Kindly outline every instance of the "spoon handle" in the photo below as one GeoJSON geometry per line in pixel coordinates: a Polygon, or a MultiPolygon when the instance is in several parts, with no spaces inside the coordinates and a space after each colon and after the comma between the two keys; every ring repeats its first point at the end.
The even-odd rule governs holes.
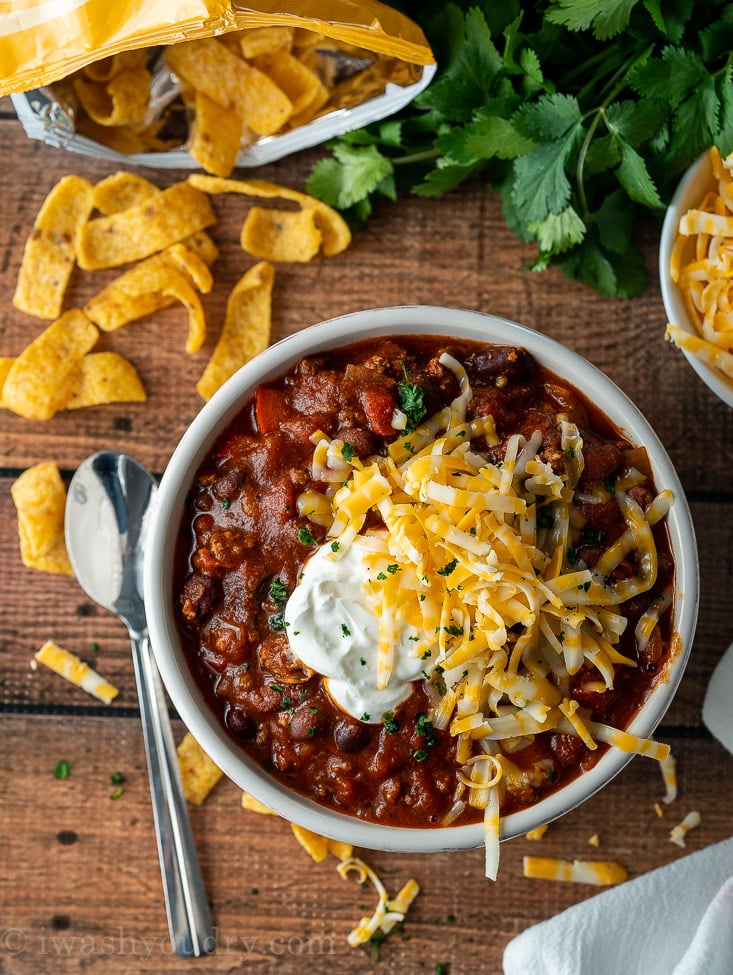
{"type": "Polygon", "coordinates": [[[158,672],[153,658],[147,629],[138,634],[130,627],[131,646],[141,714],[158,848],[171,941],[177,955],[197,957],[215,950],[216,939],[184,798],[176,752],[166,704],[158,672]]]}

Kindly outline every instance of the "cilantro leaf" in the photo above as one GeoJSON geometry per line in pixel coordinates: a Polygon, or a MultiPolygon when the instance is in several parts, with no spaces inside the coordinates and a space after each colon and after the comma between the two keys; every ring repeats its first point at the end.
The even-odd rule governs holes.
{"type": "Polygon", "coordinates": [[[586,30],[593,27],[594,36],[599,40],[606,40],[620,33],[628,26],[631,10],[640,0],[551,0],[551,5],[546,15],[551,22],[561,24],[575,31],[586,30]]]}
{"type": "Polygon", "coordinates": [[[536,143],[518,131],[510,120],[496,116],[479,116],[476,120],[461,127],[454,128],[438,138],[437,145],[443,156],[460,165],[470,165],[474,160],[492,158],[511,159],[524,154],[535,147],[536,143]]]}
{"type": "Polygon", "coordinates": [[[463,42],[446,70],[418,99],[420,106],[438,109],[448,121],[464,122],[469,120],[474,109],[483,105],[495,79],[503,68],[502,58],[492,40],[488,26],[481,10],[474,8],[465,14],[463,42]]]}
{"type": "Polygon", "coordinates": [[[569,249],[583,239],[586,231],[585,223],[572,206],[569,206],[559,214],[550,213],[542,222],[530,224],[528,228],[538,242],[541,252],[550,253],[560,253],[569,249]]]}
{"type": "Polygon", "coordinates": [[[542,221],[551,213],[560,214],[566,207],[571,197],[571,185],[565,170],[565,163],[576,142],[580,131],[574,129],[568,137],[554,142],[542,144],[530,152],[516,159],[514,165],[515,180],[512,195],[516,207],[523,212],[527,224],[542,221]]]}
{"type": "Polygon", "coordinates": [[[316,164],[307,184],[308,191],[339,209],[346,209],[367,196],[377,188],[385,179],[393,174],[392,162],[384,156],[375,145],[363,146],[353,146],[341,143],[334,147],[332,160],[322,160],[316,164]]]}
{"type": "Polygon", "coordinates": [[[663,204],[656,188],[649,174],[643,159],[635,149],[628,143],[624,142],[621,148],[622,157],[620,166],[616,169],[616,175],[620,184],[626,191],[631,199],[651,209],[662,208],[663,204]]]}
{"type": "Polygon", "coordinates": [[[421,386],[401,381],[397,383],[397,407],[407,416],[407,424],[404,433],[408,434],[414,431],[427,413],[424,401],[424,394],[421,386]]]}

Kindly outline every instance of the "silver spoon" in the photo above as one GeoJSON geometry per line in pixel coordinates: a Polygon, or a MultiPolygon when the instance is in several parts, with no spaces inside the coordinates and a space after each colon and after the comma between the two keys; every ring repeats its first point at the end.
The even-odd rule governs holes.
{"type": "Polygon", "coordinates": [[[78,468],[69,487],[65,515],[66,544],[76,579],[92,600],[121,618],[129,630],[142,721],[160,863],[171,940],[176,954],[196,957],[215,950],[215,935],[182,789],[176,753],[163,690],[151,650],[143,599],[143,552],[157,496],[157,484],[150,473],[130,457],[110,450],[89,456],[78,468]]]}

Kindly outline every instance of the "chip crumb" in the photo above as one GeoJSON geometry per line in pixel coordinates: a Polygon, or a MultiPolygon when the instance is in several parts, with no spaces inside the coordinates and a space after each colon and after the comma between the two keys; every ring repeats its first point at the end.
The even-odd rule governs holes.
{"type": "Polygon", "coordinates": [[[544,837],[549,828],[549,824],[544,824],[528,831],[525,835],[525,839],[532,841],[539,841],[544,837]]]}
{"type": "Polygon", "coordinates": [[[594,847],[600,847],[600,839],[599,834],[595,833],[588,839],[588,844],[594,847]]]}
{"type": "Polygon", "coordinates": [[[185,798],[190,802],[197,805],[201,805],[224,774],[198,743],[191,733],[187,732],[177,748],[177,755],[185,798]]]}
{"type": "Polygon", "coordinates": [[[658,817],[661,818],[664,816],[664,810],[659,802],[655,802],[654,807],[655,812],[658,817]]]}
{"type": "Polygon", "coordinates": [[[263,803],[245,791],[242,791],[241,796],[241,805],[243,809],[265,815],[278,815],[263,803]]]}

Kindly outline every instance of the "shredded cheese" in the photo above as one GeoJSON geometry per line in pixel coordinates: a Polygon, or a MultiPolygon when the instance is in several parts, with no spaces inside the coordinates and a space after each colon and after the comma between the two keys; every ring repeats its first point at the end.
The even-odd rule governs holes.
{"type": "Polygon", "coordinates": [[[675,844],[683,848],[686,846],[685,838],[688,832],[701,824],[701,817],[698,811],[692,811],[678,824],[671,829],[670,836],[670,841],[675,844]]]}
{"type": "Polygon", "coordinates": [[[677,797],[677,787],[676,764],[674,757],[671,753],[666,758],[660,762],[660,769],[662,774],[665,787],[665,795],[663,799],[664,803],[668,804],[674,801],[677,797]]]}
{"type": "Polygon", "coordinates": [[[681,217],[677,236],[670,259],[670,275],[678,287],[688,314],[697,334],[691,334],[672,322],[667,325],[666,336],[673,344],[697,357],[708,365],[733,379],[733,307],[731,303],[731,288],[733,284],[733,173],[730,165],[731,155],[724,163],[717,148],[710,149],[710,159],[717,191],[708,192],[695,209],[690,210],[681,217]]]}
{"type": "Polygon", "coordinates": [[[35,660],[42,663],[57,674],[94,697],[106,704],[110,704],[119,693],[117,689],[103,678],[87,664],[75,655],[51,641],[47,641],[35,655],[35,660]]]}
{"type": "MultiPolygon", "coordinates": [[[[617,650],[628,620],[617,610],[620,604],[653,588],[657,574],[657,556],[652,529],[673,503],[671,493],[663,490],[645,512],[627,492],[644,477],[633,467],[616,480],[615,496],[627,528],[591,568],[573,563],[571,556],[585,521],[577,504],[576,488],[584,467],[582,435],[575,424],[559,417],[565,461],[556,470],[540,458],[541,434],[509,436],[502,463],[493,463],[476,442],[499,443],[492,416],[465,420],[471,388],[463,366],[447,354],[439,360],[459,378],[460,393],[454,402],[390,445],[387,456],[346,462],[337,442],[319,435],[313,459],[333,513],[326,540],[332,559],[342,558],[372,512],[382,517],[393,567],[364,583],[377,598],[380,620],[378,687],[387,687],[394,671],[394,634],[409,626],[420,634],[411,650],[422,662],[434,699],[432,723],[457,738],[458,772],[453,817],[468,804],[484,811],[487,876],[496,876],[499,854],[499,807],[507,790],[540,784],[552,771],[537,766],[529,780],[507,757],[530,744],[535,734],[553,730],[578,736],[591,751],[602,741],[625,751],[666,759],[668,747],[591,720],[589,712],[570,696],[571,677],[587,666],[595,673],[592,689],[602,692],[613,688],[616,668],[637,666],[617,650]],[[614,569],[632,554],[637,573],[615,580],[614,569]]],[[[652,603],[636,639],[644,641],[668,604],[666,600],[652,603]]]]}
{"type": "Polygon", "coordinates": [[[523,875],[526,877],[605,886],[618,884],[624,882],[628,876],[626,869],[616,861],[587,861],[579,860],[569,861],[560,859],[525,856],[523,860],[523,875]]]}
{"type": "Polygon", "coordinates": [[[337,867],[339,875],[345,879],[349,873],[356,872],[359,885],[364,885],[370,880],[378,895],[378,903],[371,917],[363,917],[355,929],[350,932],[347,939],[350,946],[354,947],[368,942],[378,931],[385,935],[390,933],[396,924],[402,922],[411,904],[420,891],[418,883],[413,879],[408,880],[395,897],[391,899],[380,879],[373,869],[360,858],[351,857],[340,862],[337,867]]]}

